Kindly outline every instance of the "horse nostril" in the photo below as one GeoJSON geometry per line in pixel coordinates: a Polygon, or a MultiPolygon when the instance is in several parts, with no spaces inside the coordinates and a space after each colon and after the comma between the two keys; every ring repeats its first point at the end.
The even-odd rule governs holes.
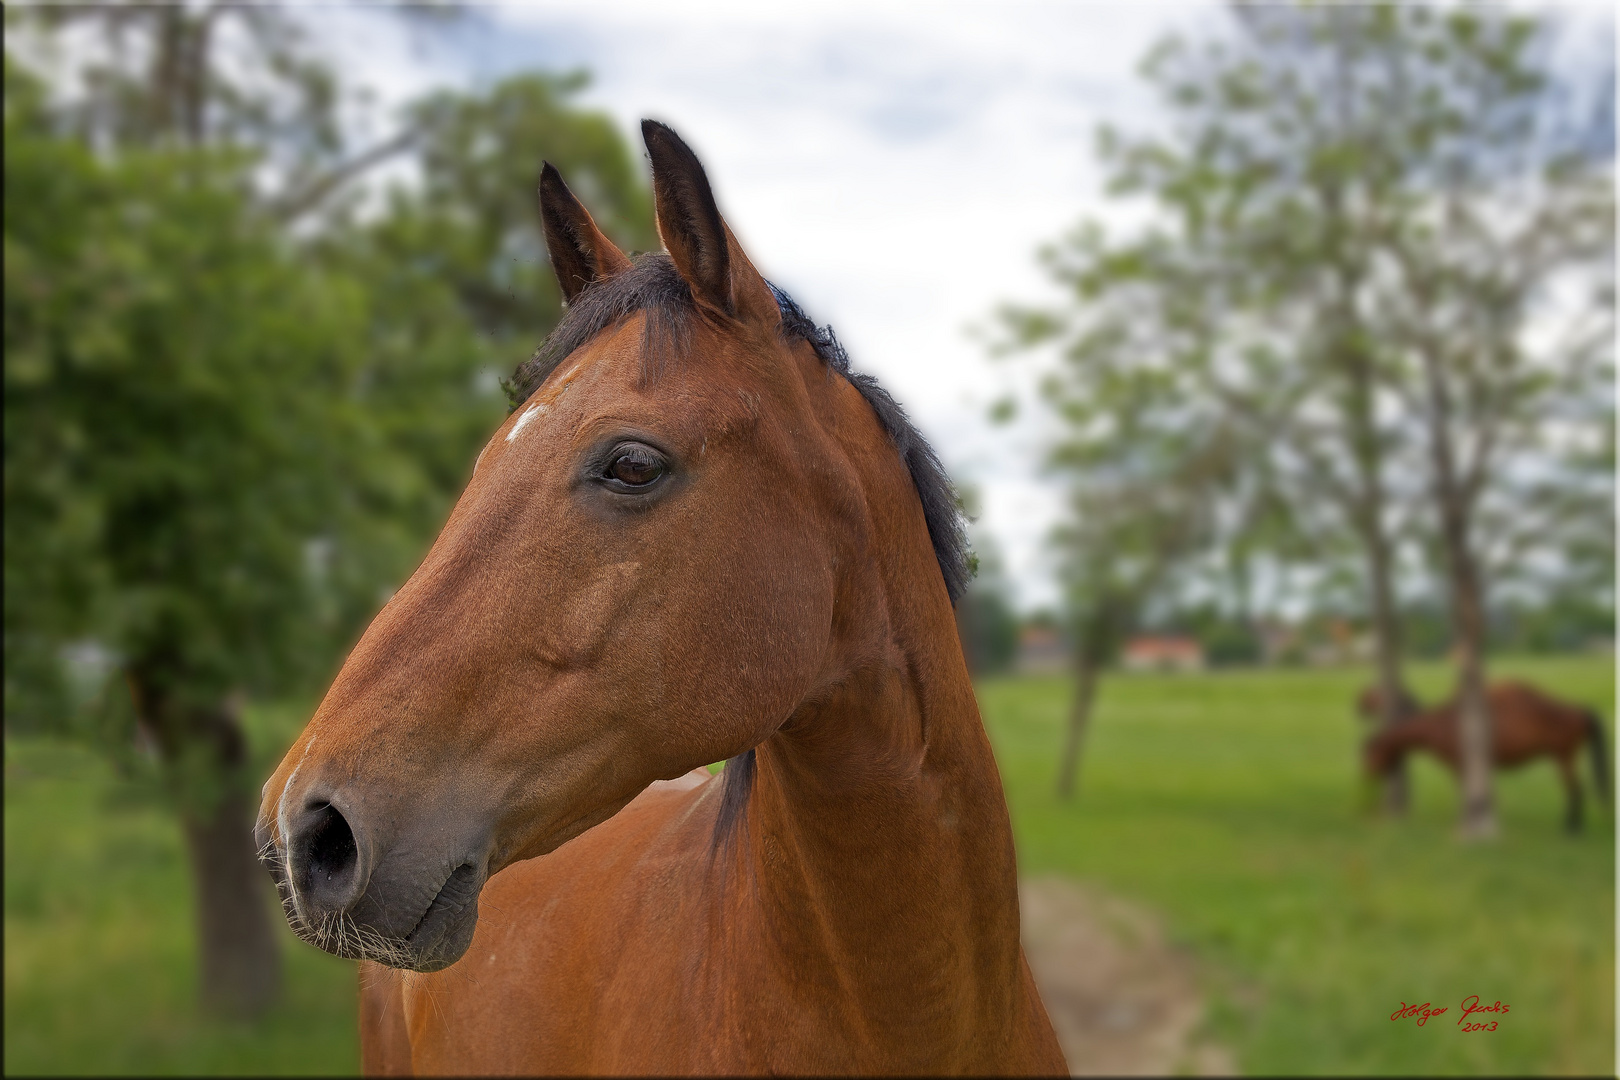
{"type": "Polygon", "coordinates": [[[334,877],[351,873],[357,861],[357,850],[352,831],[341,813],[328,804],[324,809],[311,837],[309,851],[311,873],[323,873],[329,883],[334,877]]]}
{"type": "Polygon", "coordinates": [[[328,802],[312,807],[305,817],[294,849],[294,864],[300,890],[323,906],[343,909],[353,901],[358,874],[359,855],[354,834],[343,814],[328,802]]]}

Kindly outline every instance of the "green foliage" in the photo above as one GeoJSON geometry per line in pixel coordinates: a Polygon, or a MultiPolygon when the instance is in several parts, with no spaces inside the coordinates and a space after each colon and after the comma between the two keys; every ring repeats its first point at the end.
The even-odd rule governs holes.
{"type": "Polygon", "coordinates": [[[956,606],[956,621],[963,651],[970,671],[977,675],[1001,672],[1009,669],[1016,658],[1019,639],[1019,624],[1011,599],[1011,586],[1005,575],[1000,553],[989,534],[973,535],[975,574],[956,606]]]}
{"type": "Polygon", "coordinates": [[[958,603],[956,617],[963,650],[970,672],[989,674],[1006,671],[1015,660],[1018,646],[1018,622],[1016,614],[1004,592],[985,588],[973,582],[958,603]]]}
{"type": "Polygon", "coordinates": [[[1491,628],[1492,646],[1500,650],[1549,654],[1589,651],[1599,648],[1611,648],[1614,640],[1615,622],[1612,598],[1592,593],[1561,591],[1539,603],[1519,605],[1501,605],[1491,628]]]}
{"type": "Polygon", "coordinates": [[[587,84],[583,73],[557,76],[535,73],[511,77],[478,97],[442,91],[414,107],[409,122],[420,134],[423,181],[419,194],[398,199],[380,238],[434,261],[435,274],[452,283],[478,330],[499,339],[533,335],[536,311],[557,312],[562,298],[546,260],[534,192],[542,157],[556,165],[606,233],[628,251],[657,247],[650,197],[627,143],[607,114],[580,111],[568,100],[587,84]]]}
{"type": "Polygon", "coordinates": [[[52,138],[20,110],[6,119],[5,332],[7,723],[38,726],[49,721],[25,675],[44,671],[51,652],[65,641],[93,637],[131,664],[151,663],[201,701],[216,701],[235,685],[266,690],[320,662],[336,643],[309,619],[312,599],[305,549],[309,540],[343,530],[340,496],[345,473],[369,470],[351,389],[362,359],[365,293],[356,283],[295,258],[245,205],[241,157],[223,152],[136,152],[101,161],[76,142],[52,138]]]}
{"type": "MultiPolygon", "coordinates": [[[[1499,775],[1498,797],[1505,835],[1495,846],[1464,846],[1455,839],[1456,782],[1428,759],[1415,763],[1413,818],[1403,822],[1381,821],[1365,811],[1356,760],[1360,730],[1350,703],[1369,678],[1364,671],[1339,670],[1117,676],[1102,683],[1080,798],[1067,803],[1051,791],[1052,757],[1072,691],[1066,680],[1025,678],[982,681],[978,694],[1012,811],[1021,875],[1071,874],[1163,912],[1172,941],[1194,955],[1211,1001],[1210,1034],[1234,1050],[1243,1073],[1297,1075],[1606,1073],[1612,1069],[1614,1029],[1614,828],[1611,814],[1599,810],[1581,838],[1560,834],[1561,788],[1550,762],[1499,775]],[[1510,1022],[1486,1039],[1456,1031],[1456,1003],[1471,993],[1511,1003],[1510,1022]],[[1401,1001],[1430,1000],[1453,1007],[1437,1028],[1395,1025],[1388,1018],[1401,1001]]],[[[1501,675],[1530,679],[1553,693],[1606,709],[1615,692],[1611,659],[1498,661],[1501,675]]],[[[1425,701],[1451,692],[1447,666],[1415,665],[1413,687],[1425,701]]]]}
{"type": "Polygon", "coordinates": [[[1168,628],[1172,628],[1195,637],[1203,647],[1207,661],[1216,667],[1254,664],[1261,660],[1261,644],[1254,627],[1244,620],[1228,613],[1211,603],[1182,607],[1154,621],[1168,628]]]}
{"type": "MultiPolygon", "coordinates": [[[[231,144],[247,129],[225,124],[216,143],[144,137],[122,120],[116,152],[93,152],[75,121],[8,52],[6,68],[6,721],[9,730],[71,729],[119,753],[129,745],[131,712],[121,684],[75,694],[62,658],[72,648],[195,705],[214,704],[234,690],[277,695],[314,688],[366,620],[409,571],[442,521],[503,405],[496,384],[555,323],[561,306],[540,239],[531,193],[542,155],[558,163],[622,244],[652,243],[651,203],[625,143],[608,119],[571,105],[583,77],[516,76],[477,96],[441,91],[411,110],[411,145],[419,155],[421,183],[390,189],[378,214],[340,203],[312,229],[296,229],[252,179],[268,147],[231,144]]],[[[146,115],[141,83],[117,82],[112,114],[146,115]]],[[[274,50],[296,45],[274,25],[274,50]]]]}
{"type": "Polygon", "coordinates": [[[1152,594],[1211,593],[1241,611],[1257,559],[1276,592],[1370,591],[1373,577],[1430,578],[1437,553],[1435,446],[1449,445],[1460,477],[1454,502],[1469,517],[1488,575],[1539,595],[1578,578],[1612,600],[1612,251],[1612,138],[1557,110],[1568,96],[1547,64],[1550,24],[1490,8],[1435,15],[1422,6],[1239,5],[1231,33],[1192,43],[1173,38],[1156,49],[1142,69],[1160,93],[1168,122],[1150,134],[1104,129],[1097,140],[1112,194],[1150,211],[1142,227],[1123,237],[1087,220],[1041,254],[1068,299],[1056,307],[1003,309],[1001,351],[1050,350],[1057,355],[1041,393],[1063,430],[1049,461],[1070,488],[1073,521],[1059,540],[1070,561],[1071,604],[1082,613],[1108,593],[1125,612],[1152,594]],[[1373,545],[1388,547],[1400,565],[1367,567],[1373,545]]]}

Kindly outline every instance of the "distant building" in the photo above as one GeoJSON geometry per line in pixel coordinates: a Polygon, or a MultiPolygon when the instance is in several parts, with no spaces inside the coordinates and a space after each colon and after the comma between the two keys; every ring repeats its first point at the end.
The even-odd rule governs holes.
{"type": "Polygon", "coordinates": [[[1263,662],[1269,665],[1307,665],[1317,667],[1331,667],[1366,663],[1375,654],[1371,633],[1359,629],[1347,619],[1334,616],[1317,616],[1295,623],[1272,621],[1263,622],[1259,628],[1263,662]]]}
{"type": "Polygon", "coordinates": [[[1020,629],[1018,642],[1017,667],[1019,672],[1027,674],[1054,674],[1067,671],[1070,659],[1068,648],[1055,628],[1043,625],[1026,625],[1020,629]]]}
{"type": "Polygon", "coordinates": [[[1206,663],[1203,647],[1196,639],[1180,635],[1137,636],[1126,643],[1121,656],[1123,666],[1128,670],[1138,671],[1153,670],[1195,671],[1204,670],[1206,663]]]}

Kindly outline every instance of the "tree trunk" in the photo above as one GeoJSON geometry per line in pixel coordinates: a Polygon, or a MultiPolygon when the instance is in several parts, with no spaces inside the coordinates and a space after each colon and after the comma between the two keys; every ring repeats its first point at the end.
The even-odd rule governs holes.
{"type": "MultiPolygon", "coordinates": [[[[1380,726],[1387,728],[1402,722],[1414,711],[1414,703],[1404,683],[1401,668],[1401,643],[1398,619],[1391,586],[1388,548],[1380,513],[1369,535],[1367,545],[1371,606],[1381,711],[1380,726]]],[[[1398,759],[1386,777],[1383,790],[1383,805],[1385,812],[1395,816],[1404,816],[1409,809],[1410,789],[1406,762],[1404,757],[1398,759]]]]}
{"type": "Polygon", "coordinates": [[[265,890],[269,879],[258,862],[251,835],[252,817],[248,799],[235,789],[216,801],[211,813],[181,815],[191,865],[198,923],[202,1003],[208,1009],[230,1017],[251,1018],[261,1014],[277,1001],[281,985],[281,958],[265,890]]]}
{"type": "Polygon", "coordinates": [[[1447,571],[1458,672],[1457,703],[1462,801],[1460,831],[1465,840],[1494,836],[1497,830],[1493,793],[1491,717],[1489,713],[1484,665],[1486,627],[1483,586],[1470,545],[1469,526],[1470,503],[1457,471],[1453,447],[1450,391],[1438,357],[1430,347],[1422,352],[1429,407],[1428,425],[1433,474],[1433,490],[1440,518],[1440,537],[1447,571]]]}
{"type": "Polygon", "coordinates": [[[1096,686],[1098,665],[1088,648],[1082,647],[1076,651],[1076,691],[1071,704],[1063,752],[1061,758],[1056,792],[1061,800],[1069,800],[1073,798],[1081,752],[1090,721],[1096,686]]]}
{"type": "MultiPolygon", "coordinates": [[[[1346,508],[1366,556],[1369,613],[1374,642],[1380,705],[1380,724],[1385,728],[1401,722],[1413,712],[1413,700],[1405,686],[1401,668],[1401,640],[1392,580],[1390,546],[1385,519],[1386,499],[1382,470],[1383,450],[1372,412],[1373,373],[1368,359],[1354,346],[1347,349],[1344,367],[1351,394],[1346,418],[1351,431],[1350,446],[1356,467],[1356,489],[1345,496],[1346,508]]],[[[1387,774],[1383,790],[1384,811],[1398,816],[1406,814],[1410,797],[1406,764],[1403,758],[1387,774]]]]}
{"type": "MultiPolygon", "coordinates": [[[[1376,422],[1376,374],[1373,361],[1365,346],[1366,333],[1356,312],[1355,297],[1365,276],[1361,259],[1339,252],[1339,277],[1334,318],[1338,328],[1337,359],[1347,392],[1343,401],[1348,440],[1355,471],[1355,485],[1341,499],[1366,556],[1369,617],[1374,638],[1382,728],[1401,723],[1412,712],[1412,699],[1405,686],[1401,668],[1401,646],[1398,615],[1393,590],[1390,545],[1386,523],[1387,499],[1383,470],[1385,440],[1376,422]]],[[[1410,805],[1407,764],[1401,757],[1384,777],[1383,805],[1385,812],[1402,817],[1410,805]]],[[[1335,220],[1345,221],[1342,192],[1333,186],[1326,201],[1335,220]]]]}
{"type": "Polygon", "coordinates": [[[1445,514],[1448,520],[1446,545],[1448,558],[1458,676],[1457,698],[1463,803],[1460,829],[1465,838],[1486,838],[1497,832],[1493,793],[1493,737],[1484,670],[1485,624],[1481,587],[1460,515],[1454,510],[1445,514]]]}
{"type": "MultiPolygon", "coordinates": [[[[1386,521],[1388,503],[1383,471],[1387,440],[1378,428],[1376,410],[1377,372],[1366,342],[1372,338],[1355,303],[1367,277],[1366,235],[1347,207],[1342,180],[1328,172],[1321,182],[1324,207],[1336,241],[1330,250],[1336,285],[1330,314],[1334,331],[1333,355],[1345,388],[1342,404],[1348,450],[1354,466],[1354,486],[1342,489],[1338,498],[1366,555],[1369,616],[1374,642],[1382,728],[1398,724],[1413,712],[1413,701],[1402,679],[1399,623],[1392,582],[1391,553],[1386,521]]],[[[1386,775],[1383,788],[1384,811],[1402,817],[1410,805],[1407,763],[1401,757],[1386,775]]],[[[1339,124],[1348,125],[1350,43],[1341,36],[1345,27],[1337,23],[1335,99],[1339,124]]]]}
{"type": "Polygon", "coordinates": [[[191,867],[198,925],[201,1001],[205,1010],[239,1019],[261,1015],[278,997],[281,984],[281,959],[268,891],[270,881],[259,864],[252,834],[252,801],[242,787],[247,748],[233,706],[225,702],[211,707],[187,707],[165,690],[170,680],[137,671],[130,679],[140,722],[153,738],[179,799],[181,821],[191,867]]]}

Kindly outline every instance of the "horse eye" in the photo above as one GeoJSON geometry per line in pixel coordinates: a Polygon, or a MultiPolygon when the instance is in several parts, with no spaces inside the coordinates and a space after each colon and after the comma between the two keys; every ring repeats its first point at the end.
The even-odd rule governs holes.
{"type": "Polygon", "coordinates": [[[664,461],[659,456],[647,448],[638,446],[624,448],[616,452],[606,471],[606,477],[625,487],[638,488],[646,487],[656,481],[665,471],[664,461]]]}

